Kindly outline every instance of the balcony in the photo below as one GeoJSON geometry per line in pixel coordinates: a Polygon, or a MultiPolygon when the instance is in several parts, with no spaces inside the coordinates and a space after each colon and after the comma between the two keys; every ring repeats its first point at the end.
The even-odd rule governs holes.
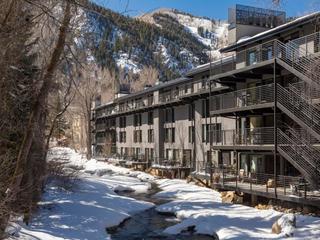
{"type": "Polygon", "coordinates": [[[102,145],[100,144],[105,144],[106,140],[106,138],[104,137],[96,137],[96,144],[102,145]]]}
{"type": "Polygon", "coordinates": [[[179,95],[180,97],[179,90],[174,89],[176,90],[174,90],[166,92],[160,94],[159,98],[159,102],[162,104],[174,102],[179,101],[179,95]]]}
{"type": "Polygon", "coordinates": [[[274,143],[274,127],[262,127],[260,128],[249,128],[237,130],[223,130],[213,131],[212,137],[211,141],[213,149],[235,149],[233,148],[245,149],[249,148],[253,150],[254,146],[257,150],[261,149],[262,150],[272,150],[274,143]]]}
{"type": "Polygon", "coordinates": [[[106,130],[106,124],[96,124],[96,129],[95,127],[96,131],[102,131],[106,130]]]}
{"type": "Polygon", "coordinates": [[[239,111],[243,111],[255,109],[259,108],[272,107],[274,100],[274,84],[270,84],[261,86],[245,89],[227,93],[218,95],[212,97],[210,103],[210,111],[211,115],[217,115],[227,113],[231,113],[239,111]]]}

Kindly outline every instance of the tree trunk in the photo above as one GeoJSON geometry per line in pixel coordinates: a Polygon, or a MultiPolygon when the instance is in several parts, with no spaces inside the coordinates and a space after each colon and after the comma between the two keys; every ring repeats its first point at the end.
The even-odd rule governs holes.
{"type": "Polygon", "coordinates": [[[20,149],[18,155],[15,169],[11,184],[10,185],[10,194],[6,197],[15,202],[17,193],[19,192],[22,181],[23,176],[26,170],[28,158],[33,141],[34,133],[36,128],[38,124],[41,120],[41,116],[45,109],[46,100],[48,96],[53,80],[54,74],[57,68],[65,45],[69,24],[71,20],[71,4],[69,0],[67,0],[62,23],[60,27],[58,39],[50,60],[44,75],[43,80],[43,84],[36,99],[36,101],[32,109],[29,120],[20,149]]]}

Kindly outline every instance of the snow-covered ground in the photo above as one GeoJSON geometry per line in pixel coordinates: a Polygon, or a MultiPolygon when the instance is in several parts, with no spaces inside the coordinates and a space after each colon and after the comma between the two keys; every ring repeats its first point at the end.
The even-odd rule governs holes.
{"type": "MultiPolygon", "coordinates": [[[[247,206],[223,204],[218,192],[189,183],[183,180],[158,179],[146,173],[130,170],[94,160],[86,161],[79,155],[70,149],[60,148],[55,148],[52,152],[51,158],[58,155],[63,155],[65,159],[70,159],[70,165],[82,166],[79,183],[72,191],[63,190],[52,184],[48,185],[38,212],[28,227],[18,222],[11,225],[20,230],[17,237],[11,237],[10,239],[40,240],[75,239],[110,239],[106,232],[106,227],[116,226],[134,213],[153,207],[153,204],[117,195],[116,191],[136,191],[142,193],[149,189],[151,182],[155,182],[162,189],[155,197],[168,199],[172,201],[156,207],[157,211],[174,213],[181,222],[165,229],[164,233],[177,234],[189,227],[194,226],[197,233],[208,234],[217,234],[220,239],[282,239],[284,235],[271,234],[271,225],[283,214],[274,210],[258,210],[247,206]]],[[[320,239],[320,218],[297,215],[296,220],[297,228],[293,230],[293,235],[290,239],[320,239]]]]}
{"type": "MultiPolygon", "coordinates": [[[[166,229],[165,232],[171,234],[176,234],[194,225],[196,231],[201,234],[212,234],[215,232],[219,237],[219,239],[281,239],[285,237],[283,233],[278,235],[271,233],[271,228],[274,222],[284,214],[273,210],[259,210],[248,206],[233,204],[235,205],[225,204],[221,203],[220,194],[216,191],[186,183],[184,180],[172,180],[162,179],[156,181],[163,191],[157,194],[158,197],[164,198],[175,199],[166,204],[157,207],[157,211],[162,212],[172,212],[182,221],[175,225],[166,229]]],[[[296,215],[297,227],[293,233],[293,239],[319,239],[320,235],[320,218],[296,215]]]]}
{"type": "Polygon", "coordinates": [[[116,167],[92,160],[86,162],[80,155],[69,149],[55,148],[49,158],[63,154],[63,158],[70,159],[70,165],[79,165],[84,167],[80,174],[80,179],[75,188],[71,191],[67,191],[57,187],[53,183],[48,186],[42,200],[39,204],[39,211],[28,227],[20,223],[12,223],[9,232],[12,228],[21,229],[17,236],[9,239],[44,240],[77,239],[99,240],[104,239],[110,239],[106,232],[107,227],[116,226],[136,212],[142,211],[154,206],[153,204],[117,195],[115,191],[122,191],[126,190],[142,192],[147,191],[150,186],[148,179],[154,179],[145,173],[137,172],[132,172],[126,169],[116,167]]]}

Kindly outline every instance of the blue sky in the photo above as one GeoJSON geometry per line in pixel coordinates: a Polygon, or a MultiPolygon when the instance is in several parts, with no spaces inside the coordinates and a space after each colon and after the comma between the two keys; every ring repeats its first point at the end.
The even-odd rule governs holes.
{"type": "MultiPolygon", "coordinates": [[[[92,0],[111,9],[122,13],[125,11],[126,15],[134,16],[151,11],[157,8],[163,7],[168,8],[174,8],[199,16],[205,16],[217,19],[227,19],[228,7],[237,4],[235,3],[260,7],[270,8],[272,0],[92,0]]],[[[283,3],[280,7],[281,10],[285,10],[288,16],[299,16],[316,9],[320,9],[319,0],[283,0],[283,3]]]]}

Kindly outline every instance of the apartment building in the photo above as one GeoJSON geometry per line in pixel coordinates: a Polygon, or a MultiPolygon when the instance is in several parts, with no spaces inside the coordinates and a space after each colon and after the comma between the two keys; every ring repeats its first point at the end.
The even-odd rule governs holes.
{"type": "Polygon", "coordinates": [[[287,22],[284,12],[237,5],[229,10],[229,45],[219,51],[228,56],[191,70],[185,77],[159,84],[136,93],[118,97],[111,103],[95,107],[95,140],[94,145],[96,155],[106,157],[112,155],[122,158],[145,162],[151,167],[165,171],[182,170],[200,181],[207,180],[216,188],[234,190],[266,197],[320,206],[320,195],[316,192],[320,187],[320,114],[319,101],[320,93],[319,54],[320,44],[319,21],[320,13],[313,13],[287,22]]]}

